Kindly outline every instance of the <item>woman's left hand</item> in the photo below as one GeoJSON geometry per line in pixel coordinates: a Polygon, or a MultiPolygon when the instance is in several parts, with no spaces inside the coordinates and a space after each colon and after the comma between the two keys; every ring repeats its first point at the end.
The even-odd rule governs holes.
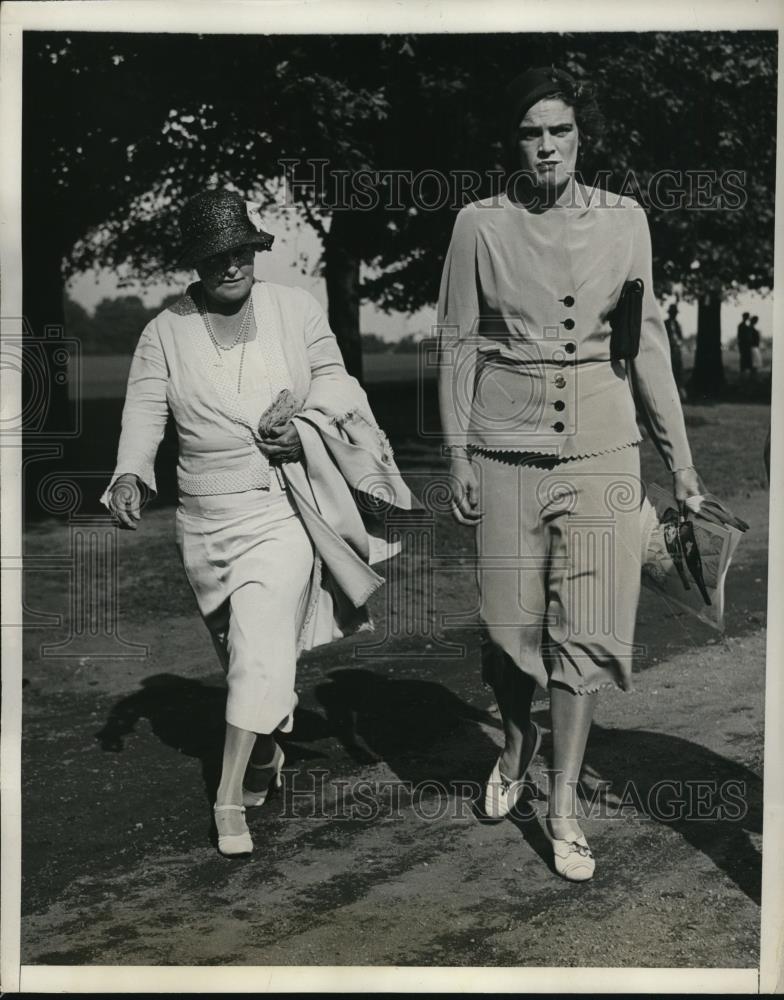
{"type": "Polygon", "coordinates": [[[705,492],[703,485],[697,472],[693,467],[676,470],[673,474],[673,483],[675,499],[679,502],[679,506],[683,504],[689,497],[702,496],[705,492]]]}
{"type": "Polygon", "coordinates": [[[302,453],[301,441],[295,425],[291,421],[273,427],[268,436],[262,439],[259,448],[269,459],[281,462],[289,462],[298,460],[302,453]]]}

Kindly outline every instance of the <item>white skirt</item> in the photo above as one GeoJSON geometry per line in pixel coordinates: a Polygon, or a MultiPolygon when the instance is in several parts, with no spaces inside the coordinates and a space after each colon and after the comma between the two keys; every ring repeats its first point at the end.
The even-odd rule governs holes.
{"type": "Polygon", "coordinates": [[[296,671],[296,627],[306,597],[314,559],[313,544],[287,491],[281,489],[274,478],[272,489],[201,497],[182,496],[176,517],[176,538],[184,569],[227,676],[228,690],[226,722],[257,733],[290,732],[293,725],[293,711],[297,701],[294,688],[296,671]]]}

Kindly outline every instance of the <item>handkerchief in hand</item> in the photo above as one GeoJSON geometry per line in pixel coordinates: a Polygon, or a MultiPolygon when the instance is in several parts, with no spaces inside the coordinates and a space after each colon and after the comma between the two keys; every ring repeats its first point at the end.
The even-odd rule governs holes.
{"type": "Polygon", "coordinates": [[[290,390],[284,388],[260,417],[258,428],[258,432],[261,437],[269,437],[272,428],[286,423],[301,410],[301,403],[290,390]]]}

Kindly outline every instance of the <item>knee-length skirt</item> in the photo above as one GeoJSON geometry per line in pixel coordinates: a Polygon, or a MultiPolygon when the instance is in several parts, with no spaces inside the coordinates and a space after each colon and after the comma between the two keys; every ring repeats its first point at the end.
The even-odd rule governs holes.
{"type": "Polygon", "coordinates": [[[640,589],[640,508],[642,496],[637,445],[630,445],[610,452],[569,460],[486,452],[475,454],[484,517],[477,530],[478,579],[483,637],[483,679],[492,684],[494,671],[506,655],[543,688],[556,683],[578,693],[589,693],[605,686],[631,690],[635,621],[640,589]]]}
{"type": "Polygon", "coordinates": [[[202,497],[182,497],[176,516],[176,538],[185,571],[227,677],[228,691],[226,721],[253,732],[291,731],[296,697],[295,691],[297,622],[301,620],[314,560],[313,545],[287,490],[273,489],[202,497]]]}

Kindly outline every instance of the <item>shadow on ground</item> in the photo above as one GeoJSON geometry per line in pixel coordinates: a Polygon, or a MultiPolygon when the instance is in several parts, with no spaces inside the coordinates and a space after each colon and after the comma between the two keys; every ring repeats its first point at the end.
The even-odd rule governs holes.
{"type": "MultiPolygon", "coordinates": [[[[293,734],[283,740],[289,770],[314,763],[342,776],[373,764],[384,763],[400,781],[415,786],[425,781],[439,782],[448,788],[480,786],[498,750],[486,727],[498,728],[496,716],[467,703],[441,684],[426,680],[386,678],[366,669],[338,669],[313,690],[321,710],[297,709],[293,734]]],[[[760,856],[748,835],[762,833],[762,781],[753,771],[694,742],[675,736],[646,730],[614,729],[593,725],[582,791],[587,814],[605,818],[640,818],[666,824],[707,857],[756,903],[760,901],[760,856]]],[[[104,751],[120,753],[139,720],[145,717],[158,741],[200,762],[205,800],[213,802],[219,774],[225,700],[224,689],[172,674],[158,674],[145,679],[140,690],[114,704],[96,737],[104,751]]],[[[550,865],[550,850],[530,807],[522,806],[517,818],[519,829],[532,848],[550,865]]],[[[546,734],[541,759],[549,761],[552,747],[546,734]]],[[[535,714],[545,730],[549,714],[543,708],[535,714]]],[[[534,794],[544,795],[543,785],[534,794]]]]}
{"type": "MultiPolygon", "coordinates": [[[[581,787],[581,808],[586,816],[621,820],[631,817],[662,823],[678,833],[692,847],[702,852],[716,867],[725,873],[745,895],[759,906],[761,895],[760,853],[748,835],[762,833],[763,782],[755,772],[692,741],[654,731],[627,729],[611,729],[593,724],[581,787]]],[[[545,798],[546,780],[539,785],[532,783],[528,797],[512,816],[524,838],[546,863],[551,864],[551,852],[531,804],[537,798],[545,798]]],[[[548,764],[552,759],[552,745],[545,735],[541,752],[548,764]]],[[[547,712],[537,720],[547,726],[547,712]]]]}

